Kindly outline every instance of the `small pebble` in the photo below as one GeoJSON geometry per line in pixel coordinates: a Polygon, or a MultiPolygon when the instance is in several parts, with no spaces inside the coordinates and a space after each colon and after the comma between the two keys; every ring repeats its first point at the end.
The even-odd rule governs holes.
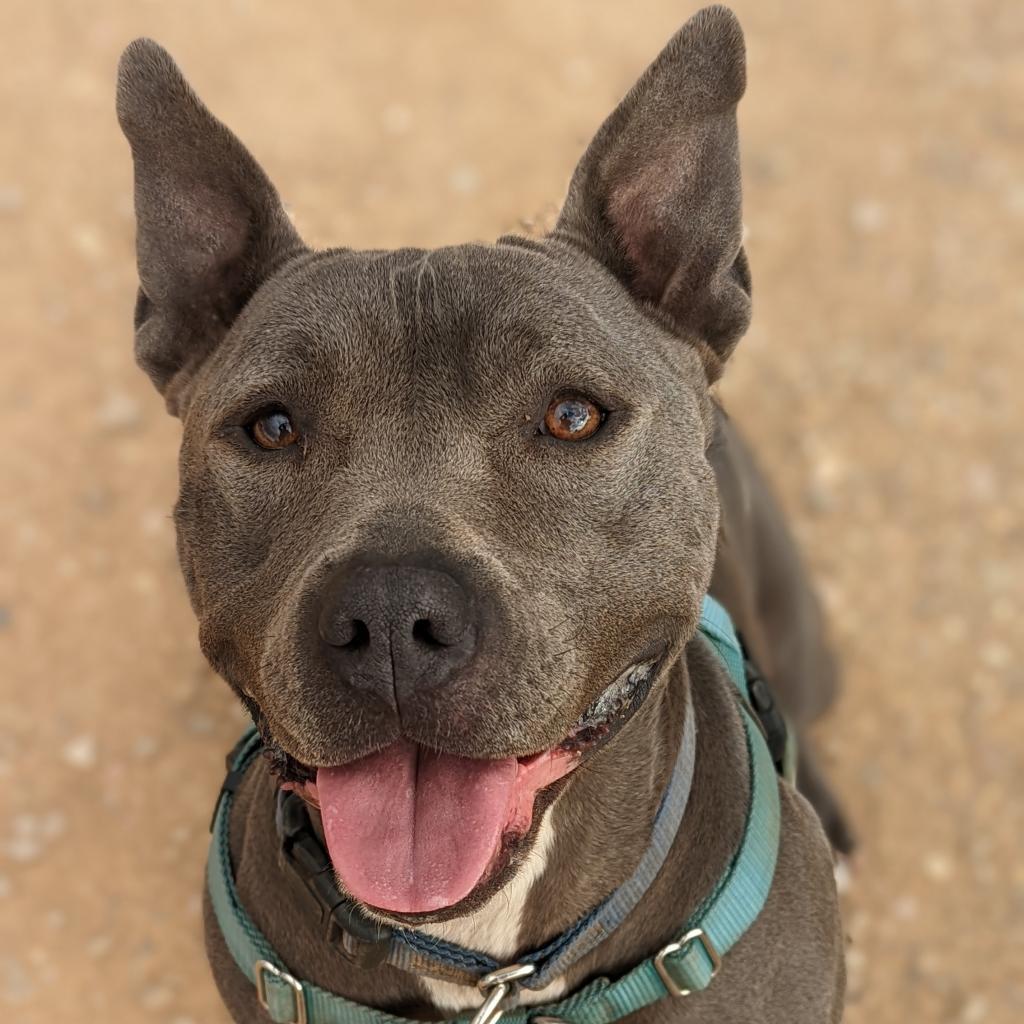
{"type": "Polygon", "coordinates": [[[62,754],[65,762],[72,767],[80,769],[89,769],[95,765],[97,757],[96,739],[92,736],[83,734],[70,740],[64,747],[62,754]]]}
{"type": "Polygon", "coordinates": [[[888,218],[885,206],[880,202],[870,199],[861,199],[853,204],[850,209],[850,224],[859,232],[863,234],[875,234],[884,227],[888,218]]]}
{"type": "Polygon", "coordinates": [[[109,935],[99,934],[90,939],[86,945],[86,951],[89,956],[94,959],[100,959],[107,955],[111,950],[113,946],[113,940],[109,935]]]}
{"type": "Polygon", "coordinates": [[[73,557],[65,556],[58,561],[55,567],[56,574],[65,579],[69,579],[78,575],[81,568],[80,562],[73,557]]]}
{"type": "Polygon", "coordinates": [[[588,84],[593,78],[593,67],[587,59],[579,56],[575,56],[565,61],[562,67],[563,76],[566,82],[573,86],[578,87],[588,84]]]}
{"type": "Polygon", "coordinates": [[[32,835],[16,835],[7,841],[5,848],[9,859],[18,863],[28,864],[40,858],[42,847],[38,840],[32,835]]]}
{"type": "Polygon", "coordinates": [[[908,896],[904,896],[896,899],[893,903],[892,909],[893,917],[898,920],[905,921],[909,921],[915,919],[918,914],[918,906],[916,900],[908,896]]]}
{"type": "Polygon", "coordinates": [[[4,1000],[9,1004],[20,1004],[25,1002],[34,994],[35,986],[25,966],[15,956],[4,956],[0,961],[0,976],[2,983],[4,1000]]]}
{"type": "Polygon", "coordinates": [[[66,829],[66,819],[64,813],[58,810],[50,810],[41,816],[38,823],[38,832],[44,839],[52,841],[63,835],[66,829]]]}
{"type": "Polygon", "coordinates": [[[24,207],[25,201],[25,196],[23,191],[18,185],[6,183],[0,185],[0,214],[6,215],[19,212],[24,207]]]}
{"type": "Polygon", "coordinates": [[[172,1003],[173,995],[170,989],[162,985],[153,985],[142,991],[139,1001],[142,1007],[150,1012],[165,1009],[172,1003]]]}
{"type": "Polygon", "coordinates": [[[962,1024],[976,1024],[987,1019],[989,1007],[986,998],[981,995],[972,995],[964,1005],[959,1018],[962,1024]]]}
{"type": "Polygon", "coordinates": [[[133,397],[123,393],[116,392],[108,395],[97,410],[97,418],[101,427],[112,432],[129,430],[138,426],[141,421],[141,403],[133,397]]]}
{"type": "Polygon", "coordinates": [[[953,863],[949,857],[939,852],[932,852],[924,859],[924,869],[927,876],[934,881],[946,882],[953,876],[953,863]]]}
{"type": "Polygon", "coordinates": [[[39,829],[38,824],[38,820],[33,814],[27,813],[20,813],[13,816],[11,820],[12,831],[19,836],[36,835],[39,829]]]}
{"type": "Polygon", "coordinates": [[[980,654],[982,662],[991,669],[1001,669],[1007,667],[1011,662],[1013,658],[1012,652],[1008,646],[996,641],[983,644],[980,654]]]}
{"type": "Polygon", "coordinates": [[[1012,214],[1019,216],[1024,216],[1024,184],[1015,184],[1008,189],[1005,194],[1005,204],[1008,211],[1012,214]]]}
{"type": "Polygon", "coordinates": [[[113,495],[109,488],[95,482],[91,482],[82,493],[80,498],[82,506],[92,512],[102,513],[108,511],[111,507],[113,495]]]}
{"type": "Polygon", "coordinates": [[[72,243],[79,253],[91,261],[98,262],[105,255],[106,247],[101,234],[95,226],[90,224],[78,224],[71,230],[71,239],[72,243]]]}
{"type": "Polygon", "coordinates": [[[385,108],[382,114],[382,120],[385,130],[390,134],[398,136],[406,134],[412,126],[413,120],[412,112],[409,107],[399,103],[392,103],[385,108]]]}
{"type": "Polygon", "coordinates": [[[187,825],[177,825],[169,833],[169,841],[172,845],[179,846],[183,845],[187,843],[192,833],[192,829],[187,825]]]}
{"type": "Polygon", "coordinates": [[[461,165],[453,170],[449,178],[449,186],[455,193],[466,195],[478,192],[480,185],[480,175],[476,168],[471,165],[461,165]]]}
{"type": "Polygon", "coordinates": [[[201,711],[197,711],[191,713],[187,718],[186,723],[186,727],[189,732],[196,735],[206,735],[212,733],[215,727],[214,719],[208,713],[201,711]]]}
{"type": "Polygon", "coordinates": [[[143,595],[152,595],[158,591],[158,582],[155,576],[151,573],[140,571],[133,573],[130,579],[131,584],[135,591],[143,595]]]}
{"type": "Polygon", "coordinates": [[[999,484],[997,473],[993,466],[986,462],[975,462],[968,467],[965,476],[965,483],[968,496],[973,500],[979,503],[987,503],[993,500],[998,496],[999,484]]]}
{"type": "Polygon", "coordinates": [[[140,529],[146,536],[156,536],[169,530],[172,521],[166,510],[159,508],[150,508],[140,518],[140,529]]]}
{"type": "Polygon", "coordinates": [[[68,319],[69,313],[69,308],[68,304],[60,299],[51,296],[44,301],[41,308],[42,313],[44,317],[50,324],[55,326],[63,324],[68,319]]]}
{"type": "Polygon", "coordinates": [[[159,748],[159,742],[153,735],[143,734],[136,737],[132,745],[132,752],[137,758],[145,760],[154,756],[157,752],[159,748]]]}

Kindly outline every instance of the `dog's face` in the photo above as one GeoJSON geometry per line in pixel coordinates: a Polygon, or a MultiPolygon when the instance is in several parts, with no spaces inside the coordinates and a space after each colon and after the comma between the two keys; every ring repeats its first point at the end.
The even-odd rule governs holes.
{"type": "Polygon", "coordinates": [[[141,289],[136,318],[138,358],[184,423],[176,516],[180,555],[207,656],[257,716],[285,777],[321,805],[328,845],[343,883],[370,907],[407,915],[445,911],[511,877],[536,825],[536,810],[644,704],[693,632],[714,559],[718,502],[706,452],[713,428],[708,388],[748,321],[749,285],[740,237],[735,107],[744,85],[742,40],[732,15],[714,8],[686,25],[600,131],[577,170],[561,220],[551,237],[423,252],[309,251],[296,236],[269,182],[243,147],[200,105],[166,54],[152,43],[134,43],[122,58],[118,110],[135,159],[141,289]]]}

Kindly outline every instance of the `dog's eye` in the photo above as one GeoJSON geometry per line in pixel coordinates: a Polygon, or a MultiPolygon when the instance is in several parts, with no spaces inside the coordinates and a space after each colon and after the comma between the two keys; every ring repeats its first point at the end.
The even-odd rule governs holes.
{"type": "Polygon", "coordinates": [[[299,441],[300,435],[288,412],[280,408],[261,411],[248,425],[246,429],[253,441],[262,448],[274,450],[288,447],[299,441]]]}
{"type": "Polygon", "coordinates": [[[580,396],[563,396],[550,403],[544,418],[544,431],[559,440],[568,441],[580,441],[589,438],[599,429],[605,418],[604,411],[590,400],[580,396]]]}

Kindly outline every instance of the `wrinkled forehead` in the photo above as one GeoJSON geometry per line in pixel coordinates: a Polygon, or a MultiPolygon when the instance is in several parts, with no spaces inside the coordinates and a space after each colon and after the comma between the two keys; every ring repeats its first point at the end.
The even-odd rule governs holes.
{"type": "Polygon", "coordinates": [[[595,386],[612,388],[625,378],[638,383],[665,370],[656,352],[635,336],[645,329],[623,292],[600,268],[576,267],[537,247],[502,244],[374,253],[339,251],[318,253],[274,278],[254,297],[217,357],[216,405],[229,406],[261,391],[328,389],[342,384],[347,390],[465,389],[475,381],[515,377],[566,377],[566,383],[589,381],[595,386]]]}

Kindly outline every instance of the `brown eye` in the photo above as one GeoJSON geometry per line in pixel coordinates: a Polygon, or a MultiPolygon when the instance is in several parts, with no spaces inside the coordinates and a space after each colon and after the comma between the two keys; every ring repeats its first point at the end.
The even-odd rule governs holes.
{"type": "Polygon", "coordinates": [[[254,442],[264,449],[281,449],[291,446],[299,440],[300,435],[287,412],[281,409],[262,412],[249,424],[248,431],[254,442]]]}
{"type": "Polygon", "coordinates": [[[592,436],[602,424],[604,417],[603,412],[594,402],[581,397],[569,396],[557,399],[550,404],[545,414],[544,423],[546,432],[557,439],[565,441],[577,441],[584,440],[592,436]]]}

